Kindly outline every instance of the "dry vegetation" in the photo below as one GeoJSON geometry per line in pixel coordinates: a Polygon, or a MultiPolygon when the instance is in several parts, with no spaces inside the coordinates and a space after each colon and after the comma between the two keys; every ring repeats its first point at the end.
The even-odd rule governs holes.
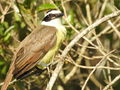
{"type": "Polygon", "coordinates": [[[20,90],[52,90],[67,90],[120,90],[120,51],[120,0],[18,0],[17,4],[14,0],[0,0],[0,78],[1,86],[5,77],[14,53],[15,49],[22,40],[38,25],[43,17],[44,11],[50,9],[54,9],[53,5],[63,11],[66,19],[62,20],[62,21],[65,26],[67,30],[67,36],[65,41],[61,47],[58,54],[56,55],[55,62],[50,66],[48,71],[45,71],[42,75],[38,76],[34,75],[27,78],[23,80],[12,82],[8,90],[13,90],[11,89],[20,90]]]}

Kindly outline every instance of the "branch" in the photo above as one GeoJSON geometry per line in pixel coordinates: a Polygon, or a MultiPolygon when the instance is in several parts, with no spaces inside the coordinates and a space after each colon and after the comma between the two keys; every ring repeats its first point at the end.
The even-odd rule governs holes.
{"type": "Polygon", "coordinates": [[[53,73],[52,74],[51,78],[50,79],[50,80],[47,85],[46,90],[51,90],[59,74],[59,73],[61,70],[64,64],[64,60],[63,60],[72,47],[79,41],[79,39],[91,31],[93,31],[91,30],[95,28],[95,27],[108,20],[119,15],[120,15],[120,10],[119,10],[115,12],[113,12],[113,13],[103,17],[104,18],[99,19],[94,23],[78,34],[66,47],[63,52],[61,56],[61,60],[57,65],[53,73]]]}
{"type": "Polygon", "coordinates": [[[8,87],[13,77],[13,72],[15,68],[14,63],[15,63],[15,59],[14,58],[11,64],[8,72],[3,84],[1,88],[1,90],[7,90],[8,87]]]}
{"type": "Polygon", "coordinates": [[[116,81],[117,82],[120,78],[120,75],[118,75],[115,79],[108,84],[103,90],[108,90],[111,85],[112,87],[113,83],[114,85],[116,81]]]}
{"type": "MultiPolygon", "coordinates": [[[[18,80],[15,79],[13,80],[8,84],[10,85],[16,82],[18,80]]],[[[1,84],[0,82],[0,86],[1,86],[5,83],[3,81],[1,84]]]]}
{"type": "Polygon", "coordinates": [[[95,67],[88,76],[81,90],[85,90],[85,88],[87,84],[87,83],[92,75],[95,71],[97,68],[98,67],[99,67],[102,62],[104,62],[108,55],[109,55],[113,52],[116,50],[114,50],[112,51],[107,54],[105,54],[107,55],[103,57],[100,61],[100,62],[97,63],[95,67]]]}

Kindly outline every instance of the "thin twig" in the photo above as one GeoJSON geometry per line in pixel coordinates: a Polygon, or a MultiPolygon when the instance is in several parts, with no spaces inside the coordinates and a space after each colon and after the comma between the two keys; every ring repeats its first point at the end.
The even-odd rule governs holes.
{"type": "Polygon", "coordinates": [[[112,87],[112,85],[116,83],[114,82],[117,82],[120,78],[120,73],[117,77],[116,75],[116,78],[106,86],[103,90],[108,90],[111,85],[112,87]]]}
{"type": "MultiPolygon", "coordinates": [[[[16,82],[18,80],[15,79],[8,84],[10,85],[16,82]]],[[[0,82],[0,86],[1,86],[5,83],[3,81],[1,84],[0,82]]]]}
{"type": "Polygon", "coordinates": [[[120,40],[120,32],[118,30],[110,20],[108,20],[108,22],[116,33],[118,36],[120,40]]]}
{"type": "Polygon", "coordinates": [[[97,64],[96,66],[91,72],[87,78],[81,90],[85,90],[85,88],[87,84],[87,83],[89,80],[91,76],[95,71],[97,68],[97,66],[98,68],[100,64],[106,59],[108,55],[112,53],[114,51],[109,52],[107,55],[106,53],[106,57],[105,55],[102,60],[98,63],[97,64]]]}

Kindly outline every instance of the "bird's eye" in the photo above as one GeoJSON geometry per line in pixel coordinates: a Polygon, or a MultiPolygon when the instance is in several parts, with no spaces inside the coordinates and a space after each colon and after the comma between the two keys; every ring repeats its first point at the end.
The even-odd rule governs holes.
{"type": "Polygon", "coordinates": [[[47,18],[50,20],[54,19],[55,17],[56,19],[56,15],[54,14],[50,14],[46,16],[48,17],[47,18]]]}
{"type": "Polygon", "coordinates": [[[51,18],[54,17],[56,16],[53,14],[50,14],[47,16],[51,18]]]}

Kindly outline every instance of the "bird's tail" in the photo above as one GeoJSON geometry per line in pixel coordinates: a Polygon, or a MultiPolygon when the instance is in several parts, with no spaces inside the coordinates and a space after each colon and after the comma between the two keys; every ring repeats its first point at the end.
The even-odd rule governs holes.
{"type": "Polygon", "coordinates": [[[38,68],[36,65],[35,67],[26,72],[19,76],[18,77],[14,76],[18,81],[19,79],[21,79],[19,80],[24,79],[30,76],[35,75],[39,76],[39,75],[43,73],[41,72],[43,72],[47,69],[43,69],[43,70],[38,68]]]}
{"type": "Polygon", "coordinates": [[[15,66],[14,62],[15,64],[15,60],[13,60],[12,64],[11,64],[8,72],[6,77],[4,81],[4,83],[1,88],[1,90],[6,90],[9,85],[9,84],[11,81],[13,77],[13,72],[15,68],[14,64],[15,66]]]}

